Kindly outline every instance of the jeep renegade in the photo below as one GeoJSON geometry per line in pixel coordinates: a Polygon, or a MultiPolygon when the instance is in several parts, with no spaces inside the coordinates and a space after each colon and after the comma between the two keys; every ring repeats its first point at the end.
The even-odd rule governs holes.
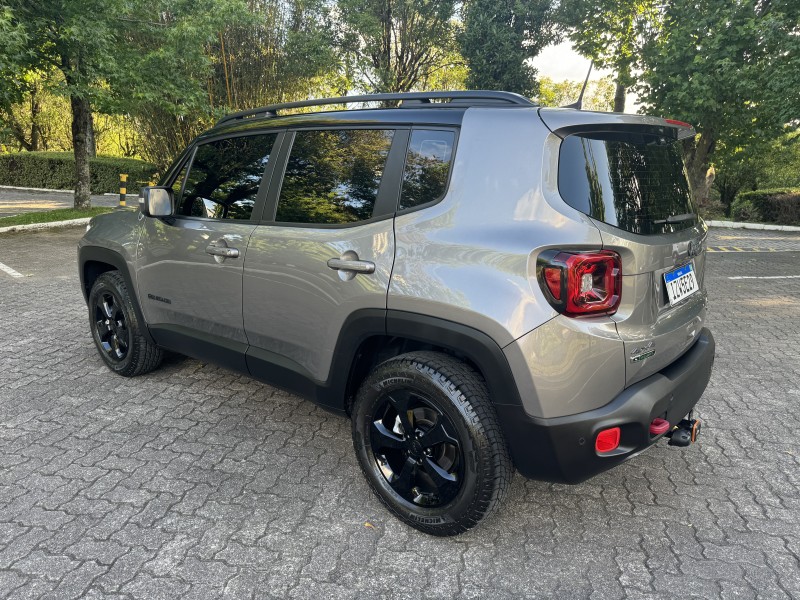
{"type": "Polygon", "coordinates": [[[122,376],[137,376],[157,368],[164,348],[239,371],[296,393],[351,419],[355,454],[369,485],[390,511],[414,528],[436,535],[454,535],[476,525],[504,497],[514,469],[529,478],[576,483],[612,467],[668,436],[676,446],[694,442],[700,423],[690,415],[710,379],[715,343],[705,324],[707,296],[703,285],[707,228],[695,212],[684,169],[680,143],[695,133],[688,124],[653,117],[538,107],[519,95],[502,92],[430,92],[338,98],[281,104],[229,115],[192,142],[156,186],[143,188],[138,210],[121,210],[93,218],[79,245],[79,271],[94,341],[105,365],[122,376]],[[286,111],[326,104],[334,110],[301,114],[286,111]],[[344,104],[371,103],[367,108],[345,111],[344,104]]]}

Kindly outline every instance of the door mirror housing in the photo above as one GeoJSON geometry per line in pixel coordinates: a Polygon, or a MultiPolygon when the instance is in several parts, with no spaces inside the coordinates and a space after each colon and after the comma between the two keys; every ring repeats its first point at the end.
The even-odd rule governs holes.
{"type": "Polygon", "coordinates": [[[174,198],[173,191],[170,187],[156,186],[148,186],[141,189],[139,200],[140,210],[145,216],[154,217],[167,217],[172,215],[174,211],[174,198]]]}

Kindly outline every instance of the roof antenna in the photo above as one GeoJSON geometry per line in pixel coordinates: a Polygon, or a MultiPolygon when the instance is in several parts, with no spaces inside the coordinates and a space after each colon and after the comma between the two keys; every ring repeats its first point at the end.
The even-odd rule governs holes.
{"type": "Polygon", "coordinates": [[[570,108],[580,110],[582,109],[582,104],[584,93],[586,89],[593,65],[593,59],[590,63],[589,70],[586,77],[581,90],[579,97],[575,103],[561,107],[564,108],[570,108]]]}

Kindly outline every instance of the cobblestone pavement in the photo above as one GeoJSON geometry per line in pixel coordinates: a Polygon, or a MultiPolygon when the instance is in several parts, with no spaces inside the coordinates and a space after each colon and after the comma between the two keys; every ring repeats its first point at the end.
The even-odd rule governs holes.
{"type": "MultiPolygon", "coordinates": [[[[74,200],[73,192],[39,192],[4,188],[0,188],[0,217],[10,216],[24,213],[67,208],[72,208],[74,200]]],[[[92,206],[103,206],[114,207],[119,204],[119,195],[91,195],[92,206]]],[[[127,199],[129,205],[137,200],[136,196],[129,195],[127,199]]]]}
{"type": "Polygon", "coordinates": [[[616,469],[575,487],[514,479],[508,504],[478,528],[457,538],[437,539],[418,533],[390,517],[368,490],[353,456],[348,422],[293,396],[234,373],[189,359],[173,358],[158,372],[134,380],[115,377],[102,365],[90,339],[76,275],[75,245],[81,230],[0,235],[0,260],[26,276],[13,279],[0,271],[0,597],[189,599],[194,598],[624,598],[723,597],[800,598],[800,352],[800,279],[728,279],[734,276],[800,275],[800,252],[712,254],[706,277],[712,300],[709,321],[719,347],[713,378],[699,406],[705,425],[700,442],[683,451],[660,444],[616,469]]]}
{"type": "Polygon", "coordinates": [[[709,232],[707,243],[709,251],[716,252],[768,251],[800,251],[800,232],[764,231],[740,229],[736,230],[717,228],[711,228],[709,232]]]}

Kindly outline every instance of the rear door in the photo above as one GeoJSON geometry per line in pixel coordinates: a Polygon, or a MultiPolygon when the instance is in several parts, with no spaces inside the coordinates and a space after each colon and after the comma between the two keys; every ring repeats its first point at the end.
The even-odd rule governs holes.
{"type": "Polygon", "coordinates": [[[696,213],[684,167],[681,138],[693,133],[692,129],[672,125],[661,119],[623,115],[595,115],[572,111],[553,112],[541,110],[542,119],[562,138],[559,153],[559,193],[567,204],[591,217],[601,233],[604,248],[618,252],[622,258],[623,274],[622,302],[613,319],[625,345],[627,386],[669,365],[691,346],[701,331],[705,317],[707,297],[703,284],[707,228],[696,213]]]}
{"type": "Polygon", "coordinates": [[[138,257],[138,286],[144,314],[158,343],[200,357],[213,354],[214,360],[235,368],[243,368],[247,342],[242,319],[242,277],[249,239],[256,226],[255,215],[264,202],[266,187],[262,180],[279,133],[264,133],[213,140],[198,145],[170,184],[177,195],[174,215],[167,218],[144,218],[138,257]]]}
{"type": "Polygon", "coordinates": [[[399,192],[399,179],[409,133],[407,129],[353,127],[303,129],[288,133],[279,161],[284,175],[270,190],[263,220],[252,236],[244,269],[244,325],[251,347],[248,353],[248,365],[254,374],[271,379],[274,364],[320,383],[329,380],[331,361],[341,331],[348,318],[361,309],[385,311],[388,286],[394,259],[393,217],[399,192]]]}

